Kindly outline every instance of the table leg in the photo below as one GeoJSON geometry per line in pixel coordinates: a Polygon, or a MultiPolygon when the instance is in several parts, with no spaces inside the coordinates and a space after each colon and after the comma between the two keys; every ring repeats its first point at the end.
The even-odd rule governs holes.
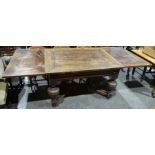
{"type": "Polygon", "coordinates": [[[35,91],[33,90],[33,86],[32,77],[29,77],[30,84],[31,90],[34,94],[35,91]]]}
{"type": "Polygon", "coordinates": [[[22,77],[19,77],[19,84],[21,88],[23,86],[23,82],[22,77]]]}
{"type": "Polygon", "coordinates": [[[136,69],[136,68],[135,66],[132,71],[132,75],[133,77],[136,69]]]}
{"type": "Polygon", "coordinates": [[[128,68],[127,71],[126,80],[129,80],[130,72],[130,68],[128,68]]]}
{"type": "Polygon", "coordinates": [[[7,80],[11,89],[12,91],[13,89],[12,80],[13,79],[9,78],[7,80]]]}
{"type": "Polygon", "coordinates": [[[53,107],[58,105],[59,101],[59,99],[60,89],[57,87],[54,88],[50,87],[48,89],[48,93],[51,98],[51,103],[53,107]]]}
{"type": "Polygon", "coordinates": [[[106,87],[104,89],[96,90],[96,93],[101,94],[99,95],[105,96],[109,99],[112,95],[112,92],[116,90],[117,84],[117,82],[115,81],[108,81],[106,87]]]}
{"type": "Polygon", "coordinates": [[[30,83],[30,85],[32,93],[35,93],[38,89],[38,84],[35,76],[33,77],[29,77],[30,83]]]}
{"type": "Polygon", "coordinates": [[[145,79],[145,75],[147,68],[148,67],[144,67],[143,74],[142,72],[141,82],[145,79]]]}
{"type": "Polygon", "coordinates": [[[96,91],[98,94],[105,96],[108,98],[110,98],[111,97],[113,92],[115,91],[117,86],[117,82],[116,79],[117,79],[119,74],[119,70],[116,72],[115,72],[111,75],[109,81],[108,79],[104,88],[96,91]]]}
{"type": "Polygon", "coordinates": [[[48,95],[49,95],[51,99],[51,103],[53,107],[58,106],[58,105],[60,101],[60,99],[63,100],[63,96],[60,96],[60,88],[56,86],[56,81],[53,79],[52,79],[51,75],[48,75],[48,83],[49,81],[48,85],[49,83],[48,91],[48,95]]]}

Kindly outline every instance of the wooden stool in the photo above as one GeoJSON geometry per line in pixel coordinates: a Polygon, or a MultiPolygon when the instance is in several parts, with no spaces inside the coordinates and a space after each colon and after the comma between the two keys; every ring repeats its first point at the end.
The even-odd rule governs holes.
{"type": "Polygon", "coordinates": [[[59,97],[60,89],[57,87],[53,88],[49,87],[48,90],[48,94],[51,98],[51,102],[52,106],[57,106],[59,102],[59,97]]]}

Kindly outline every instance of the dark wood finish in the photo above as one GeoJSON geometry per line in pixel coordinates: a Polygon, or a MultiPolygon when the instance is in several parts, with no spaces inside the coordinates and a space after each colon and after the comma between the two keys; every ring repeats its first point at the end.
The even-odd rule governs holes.
{"type": "Polygon", "coordinates": [[[85,74],[90,72],[94,74],[98,74],[100,71],[100,73],[111,70],[118,69],[126,67],[151,66],[152,65],[148,62],[140,58],[129,52],[118,47],[112,47],[108,48],[75,48],[44,49],[29,49],[25,50],[25,49],[16,50],[16,51],[7,68],[3,76],[4,77],[9,78],[7,77],[22,76],[29,76],[49,74],[58,75],[60,76],[64,74],[66,77],[68,73],[69,75],[70,76],[76,74],[85,74]]]}
{"type": "Polygon", "coordinates": [[[4,77],[9,78],[7,77],[22,76],[32,76],[36,75],[53,74],[80,73],[87,72],[91,72],[102,71],[112,69],[118,69],[124,67],[104,50],[99,48],[79,49],[71,48],[69,49],[34,49],[20,50],[16,50],[16,51],[3,76],[4,77]]]}
{"type": "Polygon", "coordinates": [[[14,46],[0,46],[0,56],[12,56],[15,51],[16,47],[14,46]]]}
{"type": "Polygon", "coordinates": [[[59,99],[60,89],[57,87],[54,88],[50,87],[48,89],[48,94],[51,98],[51,102],[52,106],[54,106],[58,105],[59,99]]]}
{"type": "Polygon", "coordinates": [[[130,54],[126,51],[119,48],[113,48],[69,48],[37,49],[17,50],[14,55],[5,72],[3,77],[10,78],[16,76],[18,77],[23,76],[30,76],[32,77],[38,75],[44,75],[48,76],[49,82],[49,86],[52,87],[48,89],[48,92],[54,102],[57,101],[59,95],[53,95],[53,89],[57,87],[56,80],[68,80],[78,78],[87,78],[87,81],[93,77],[100,77],[108,75],[110,80],[107,81],[104,87],[97,91],[99,93],[104,95],[103,91],[108,97],[111,92],[115,90],[117,85],[116,81],[120,69],[125,67],[142,66],[149,66],[150,64],[146,61],[134,55],[130,54]]]}
{"type": "Polygon", "coordinates": [[[18,49],[20,50],[16,50],[16,51],[13,56],[13,57],[7,67],[3,76],[3,77],[7,78],[12,77],[26,76],[43,75],[45,74],[44,62],[44,53],[43,49],[26,49],[28,50],[22,49],[18,49]]]}

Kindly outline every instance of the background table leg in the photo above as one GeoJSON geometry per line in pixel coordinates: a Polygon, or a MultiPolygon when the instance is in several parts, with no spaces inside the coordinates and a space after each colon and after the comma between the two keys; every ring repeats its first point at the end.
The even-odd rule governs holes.
{"type": "Polygon", "coordinates": [[[130,68],[128,68],[127,71],[126,80],[129,80],[130,72],[130,68]]]}

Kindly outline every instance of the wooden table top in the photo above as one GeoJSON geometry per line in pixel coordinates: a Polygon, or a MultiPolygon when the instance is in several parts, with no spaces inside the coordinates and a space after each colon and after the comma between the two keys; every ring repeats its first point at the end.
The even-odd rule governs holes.
{"type": "Polygon", "coordinates": [[[16,50],[12,58],[5,71],[3,75],[3,77],[11,77],[26,76],[37,75],[41,75],[45,74],[44,61],[44,54],[43,50],[34,49],[28,50],[22,49],[18,50],[20,49],[16,50]]]}
{"type": "Polygon", "coordinates": [[[75,48],[77,49],[58,49],[46,50],[45,53],[45,59],[49,61],[45,61],[45,65],[46,73],[65,73],[70,72],[87,71],[91,71],[100,70],[111,69],[120,68],[123,66],[117,61],[103,49],[99,48],[87,48],[81,49],[75,48]]]}
{"type": "Polygon", "coordinates": [[[118,69],[126,67],[139,66],[145,66],[150,65],[148,62],[129,52],[125,51],[120,48],[116,47],[117,48],[76,48],[42,49],[28,49],[16,50],[3,76],[3,77],[7,78],[17,76],[29,76],[42,75],[52,73],[50,74],[55,74],[64,73],[62,74],[90,71],[98,71],[114,69],[118,69]]]}
{"type": "Polygon", "coordinates": [[[103,48],[110,54],[125,67],[138,67],[151,66],[151,64],[147,61],[126,50],[120,47],[105,47],[107,48],[103,48]]]}
{"type": "Polygon", "coordinates": [[[148,61],[154,65],[155,65],[155,59],[144,53],[143,54],[143,49],[139,49],[137,50],[132,50],[132,52],[139,56],[148,61]]]}

